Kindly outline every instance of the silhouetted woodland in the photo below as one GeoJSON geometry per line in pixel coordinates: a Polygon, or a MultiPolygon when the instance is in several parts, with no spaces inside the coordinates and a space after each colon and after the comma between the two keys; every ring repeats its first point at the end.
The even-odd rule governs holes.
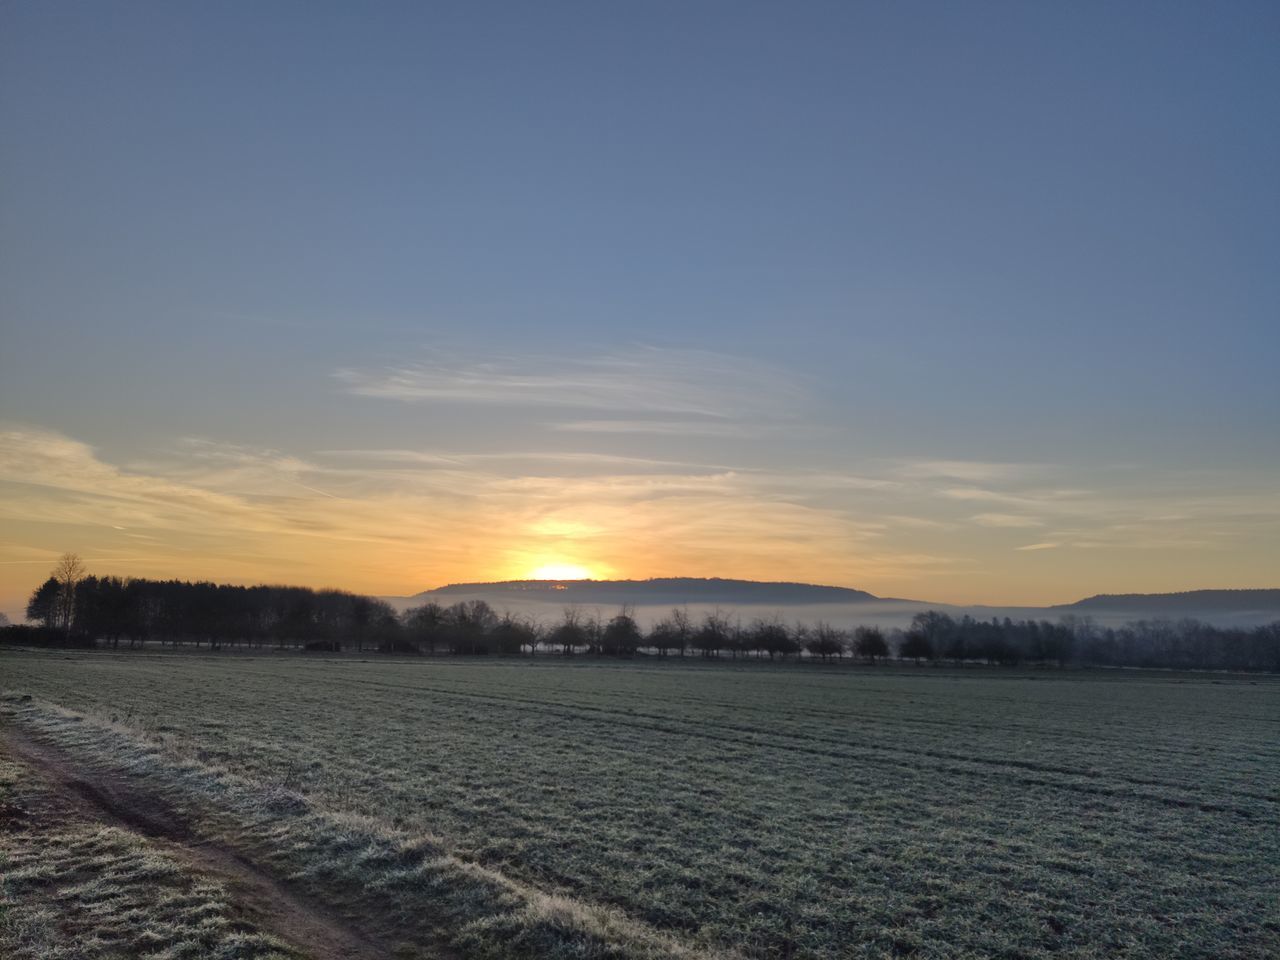
{"type": "Polygon", "coordinates": [[[449,606],[429,602],[398,615],[385,601],[341,591],[282,586],[240,586],[87,576],[71,556],[31,595],[26,614],[31,624],[0,627],[3,642],[24,645],[136,648],[149,644],[221,648],[375,652],[417,655],[561,655],[729,658],[832,662],[852,658],[872,665],[894,657],[916,663],[1129,667],[1280,672],[1280,623],[1249,629],[1224,629],[1193,620],[1140,620],[1119,628],[1101,627],[1088,618],[1068,615],[1058,621],[956,618],[934,610],[917,614],[906,631],[863,626],[848,632],[825,623],[789,625],[778,618],[742,622],[716,610],[696,620],[680,606],[645,632],[628,606],[606,620],[578,606],[567,606],[558,621],[548,624],[493,609],[483,600],[464,600],[449,606]]]}
{"type": "Polygon", "coordinates": [[[282,586],[234,586],[209,583],[86,576],[70,583],[54,574],[34,592],[27,606],[27,620],[40,624],[39,639],[28,629],[26,642],[64,643],[75,646],[139,647],[149,641],[177,645],[298,648],[335,651],[343,649],[394,649],[402,631],[394,609],[382,601],[341,591],[282,586]]]}

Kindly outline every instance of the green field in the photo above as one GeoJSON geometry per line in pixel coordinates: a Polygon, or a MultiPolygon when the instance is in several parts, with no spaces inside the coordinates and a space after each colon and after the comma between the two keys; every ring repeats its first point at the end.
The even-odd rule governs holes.
{"type": "Polygon", "coordinates": [[[0,654],[0,712],[5,724],[54,747],[95,775],[116,776],[187,819],[195,837],[262,865],[399,956],[728,957],[1263,957],[1280,955],[1280,681],[1253,678],[1096,673],[577,661],[410,662],[185,656],[0,654]]]}

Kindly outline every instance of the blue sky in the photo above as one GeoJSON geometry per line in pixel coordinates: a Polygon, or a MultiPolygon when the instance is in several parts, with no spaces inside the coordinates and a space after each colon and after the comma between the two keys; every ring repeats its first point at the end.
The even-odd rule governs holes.
{"type": "Polygon", "coordinates": [[[1276,584],[1279,522],[1280,126],[1275,122],[1280,14],[1274,4],[297,4],[7,3],[0,32],[0,415],[6,427],[0,608],[10,610],[64,548],[121,571],[328,583],[386,593],[573,562],[598,575],[796,576],[945,600],[1058,600],[1093,591],[1276,584]]]}

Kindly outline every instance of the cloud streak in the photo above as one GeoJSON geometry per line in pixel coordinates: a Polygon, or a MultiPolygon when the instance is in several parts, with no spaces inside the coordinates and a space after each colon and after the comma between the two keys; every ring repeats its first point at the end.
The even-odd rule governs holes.
{"type": "MultiPolygon", "coordinates": [[[[682,416],[728,420],[769,419],[792,411],[803,402],[806,393],[798,381],[781,369],[762,362],[709,351],[677,350],[652,347],[637,347],[583,358],[552,356],[504,356],[472,361],[437,354],[420,361],[377,369],[341,368],[334,373],[344,390],[354,395],[405,402],[443,402],[528,407],[543,407],[682,416]]],[[[599,431],[606,421],[571,421],[560,429],[599,431]]],[[[647,421],[657,433],[677,429],[671,421],[647,421]]],[[[639,432],[640,419],[621,422],[620,431],[639,432]]]]}
{"type": "Polygon", "coordinates": [[[66,549],[124,564],[135,574],[336,585],[371,592],[408,592],[449,581],[517,578],[548,562],[582,563],[599,576],[710,575],[814,580],[927,599],[1007,601],[1035,599],[1012,588],[1032,565],[1029,555],[1052,550],[1055,571],[1075,570],[1080,587],[1065,586],[1057,599],[1134,585],[1134,573],[1169,571],[1193,558],[1215,574],[1204,582],[1239,582],[1258,569],[1280,527],[1280,501],[1270,485],[1221,489],[1212,478],[1162,475],[1162,486],[1079,488],[1062,467],[991,486],[956,486],[952,466],[904,476],[898,465],[862,470],[797,465],[785,468],[635,456],[589,450],[492,452],[391,446],[301,453],[186,438],[144,460],[114,462],[90,446],[56,431],[15,426],[0,430],[0,513],[7,535],[0,547],[0,599],[12,605],[30,589],[40,563],[66,549]],[[1239,568],[1238,578],[1216,573],[1239,568]]]}
{"type": "Polygon", "coordinates": [[[983,526],[997,528],[1027,528],[1043,526],[1043,521],[1036,518],[1023,515],[1000,513],[983,513],[975,515],[970,518],[971,522],[983,526]]]}
{"type": "Polygon", "coordinates": [[[577,433],[618,434],[640,434],[672,436],[747,437],[759,432],[748,424],[706,420],[584,420],[555,423],[547,425],[554,431],[577,433]]]}
{"type": "Polygon", "coordinates": [[[1052,468],[1042,464],[1030,463],[952,460],[914,459],[899,461],[895,472],[902,477],[916,479],[946,479],[977,483],[988,483],[1021,480],[1034,475],[1043,473],[1052,468]]]}
{"type": "MultiPolygon", "coordinates": [[[[180,442],[165,455],[125,465],[105,461],[93,448],[51,430],[25,429],[0,432],[0,515],[47,544],[46,558],[68,548],[90,556],[116,557],[136,574],[302,582],[378,592],[411,591],[453,580],[520,577],[543,563],[561,560],[584,563],[599,575],[692,574],[769,577],[781,562],[796,575],[824,581],[872,571],[858,553],[877,557],[877,572],[914,569],[918,560],[872,544],[882,536],[884,526],[814,496],[814,490],[847,489],[851,478],[818,474],[792,479],[783,474],[591,454],[467,454],[394,449],[335,452],[305,457],[196,439],[180,442]]],[[[39,559],[40,555],[0,550],[0,560],[39,559]]]]}

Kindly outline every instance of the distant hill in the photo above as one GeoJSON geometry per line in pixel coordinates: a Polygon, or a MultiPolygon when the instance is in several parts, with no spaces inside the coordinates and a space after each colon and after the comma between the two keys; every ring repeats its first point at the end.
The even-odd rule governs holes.
{"type": "Polygon", "coordinates": [[[1127,612],[1149,616],[1158,615],[1180,615],[1191,616],[1209,614],[1242,613],[1260,611],[1280,611],[1280,589],[1218,589],[1159,594],[1100,594],[1069,604],[1053,606],[1052,610],[1127,612]]]}
{"type": "Polygon", "coordinates": [[[452,584],[408,597],[382,597],[399,611],[431,601],[447,606],[462,600],[482,599],[497,609],[525,614],[540,620],[555,619],[563,606],[579,605],[600,610],[628,605],[634,607],[640,621],[647,626],[676,606],[687,606],[696,617],[718,607],[748,617],[784,614],[788,619],[828,622],[841,628],[872,623],[886,629],[908,627],[914,614],[931,609],[959,617],[967,614],[976,618],[1055,619],[1069,614],[1087,615],[1103,626],[1117,626],[1137,620],[1192,618],[1222,626],[1255,626],[1280,620],[1280,589],[1203,590],[1180,593],[1098,595],[1067,604],[1051,606],[969,606],[880,597],[859,589],[795,582],[764,582],[716,578],[669,577],[644,580],[529,580],[452,584]]]}
{"type": "Polygon", "coordinates": [[[534,580],[453,584],[419,594],[417,598],[445,598],[458,595],[481,595],[550,602],[653,605],[658,604],[738,604],[745,605],[839,603],[861,603],[879,601],[873,594],[857,589],[792,582],[766,582],[713,578],[690,578],[677,577],[642,580],[578,580],[554,581],[534,580]]]}

